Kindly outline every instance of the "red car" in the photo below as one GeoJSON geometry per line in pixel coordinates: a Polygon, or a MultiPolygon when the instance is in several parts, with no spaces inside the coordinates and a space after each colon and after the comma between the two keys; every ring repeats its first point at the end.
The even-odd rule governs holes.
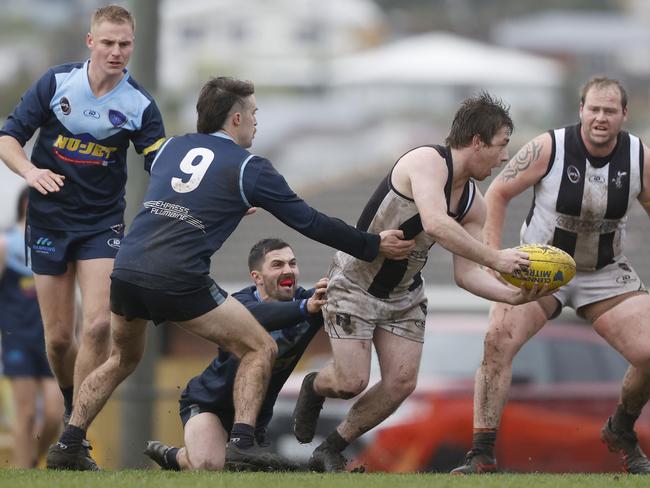
{"type": "MultiPolygon", "coordinates": [[[[628,364],[587,325],[556,320],[547,324],[517,355],[513,368],[513,383],[498,435],[496,453],[500,470],[515,472],[609,472],[622,470],[619,454],[610,453],[600,439],[600,429],[617,404],[621,381],[628,364]]],[[[431,315],[428,320],[422,363],[416,390],[394,414],[367,435],[367,444],[350,466],[365,465],[367,471],[407,472],[422,471],[447,472],[462,463],[465,453],[471,448],[474,374],[482,358],[483,340],[487,325],[487,317],[483,315],[431,315]]],[[[650,415],[646,412],[636,424],[641,446],[650,444],[650,415]]]]}

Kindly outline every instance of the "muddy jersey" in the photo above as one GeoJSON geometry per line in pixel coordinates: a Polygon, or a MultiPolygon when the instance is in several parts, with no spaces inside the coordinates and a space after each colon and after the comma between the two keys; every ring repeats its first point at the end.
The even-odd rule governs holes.
{"type": "MultiPolygon", "coordinates": [[[[401,194],[391,184],[392,169],[373,194],[363,211],[357,224],[357,228],[375,233],[390,229],[398,229],[403,231],[405,239],[414,239],[416,246],[406,259],[398,260],[389,259],[379,256],[369,263],[364,262],[339,252],[334,256],[334,266],[339,268],[346,277],[377,298],[391,298],[414,290],[423,284],[421,271],[427,261],[429,249],[435,244],[435,240],[424,232],[418,209],[414,200],[401,194]]],[[[439,145],[421,146],[432,147],[444,158],[448,169],[448,176],[444,189],[449,215],[460,222],[468,212],[473,202],[476,190],[474,182],[470,180],[466,184],[459,202],[457,214],[452,213],[449,209],[454,171],[452,158],[450,149],[439,145]]]]}
{"type": "Polygon", "coordinates": [[[581,128],[580,124],[550,131],[552,142],[552,151],[547,172],[534,186],[534,196],[530,212],[521,229],[521,242],[550,244],[562,249],[574,257],[578,270],[585,271],[600,269],[618,259],[623,253],[623,241],[629,208],[642,190],[643,164],[643,146],[639,138],[626,132],[620,132],[616,146],[612,153],[604,158],[597,158],[588,154],[580,133],[581,128]]]}
{"type": "Polygon", "coordinates": [[[56,66],[50,69],[28,89],[0,131],[0,135],[12,135],[22,146],[41,128],[30,158],[35,166],[65,176],[64,186],[59,191],[43,195],[34,189],[30,191],[28,219],[30,224],[40,228],[64,231],[80,231],[102,229],[122,224],[125,205],[126,161],[128,145],[132,142],[137,152],[144,154],[147,171],[165,136],[161,115],[151,96],[132,79],[126,69],[122,79],[110,92],[98,98],[92,92],[87,73],[89,61],[56,66]]]}

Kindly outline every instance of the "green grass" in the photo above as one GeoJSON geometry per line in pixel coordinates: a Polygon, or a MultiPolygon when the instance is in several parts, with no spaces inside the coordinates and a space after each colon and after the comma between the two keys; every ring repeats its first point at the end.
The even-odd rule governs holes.
{"type": "Polygon", "coordinates": [[[592,475],[510,474],[456,477],[444,474],[376,474],[254,473],[167,472],[156,470],[130,470],[95,473],[55,472],[51,471],[0,469],[0,488],[120,488],[124,487],[153,488],[304,488],[318,487],[345,488],[395,488],[399,487],[418,488],[504,488],[525,487],[572,488],[579,486],[594,488],[643,487],[648,486],[649,478],[622,474],[592,475]]]}

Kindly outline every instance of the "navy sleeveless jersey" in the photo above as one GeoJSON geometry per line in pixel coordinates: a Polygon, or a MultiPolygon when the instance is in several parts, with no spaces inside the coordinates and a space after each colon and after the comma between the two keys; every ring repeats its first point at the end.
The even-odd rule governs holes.
{"type": "Polygon", "coordinates": [[[4,340],[13,342],[17,340],[28,343],[43,343],[44,339],[43,327],[32,272],[25,264],[24,230],[14,227],[5,233],[6,247],[5,269],[0,278],[0,328],[4,340]]]}
{"type": "Polygon", "coordinates": [[[40,127],[40,132],[32,152],[31,159],[34,165],[65,176],[64,186],[59,191],[43,195],[34,189],[30,190],[29,223],[37,227],[67,231],[103,229],[122,223],[125,205],[126,159],[129,142],[132,141],[137,152],[145,155],[145,169],[149,168],[157,150],[164,141],[164,129],[161,115],[152,97],[131,78],[126,70],[123,78],[113,90],[99,98],[95,97],[90,87],[87,71],[89,61],[53,67],[27,90],[1,130],[0,134],[12,136],[23,146],[40,127]]]}
{"type": "MultiPolygon", "coordinates": [[[[233,297],[240,301],[270,333],[278,346],[278,353],[272,371],[266,395],[262,404],[256,425],[257,429],[266,428],[271,419],[278,394],[312,339],[323,323],[322,314],[307,314],[304,303],[313,293],[313,289],[309,290],[298,288],[293,301],[281,302],[262,302],[253,285],[233,294],[233,297]]],[[[229,353],[222,351],[200,375],[191,379],[181,395],[181,403],[186,404],[195,403],[221,411],[234,412],[233,393],[234,380],[240,360],[229,353]]]]}
{"type": "Polygon", "coordinates": [[[312,208],[296,195],[268,160],[252,155],[223,133],[210,134],[189,134],[168,139],[162,147],[152,165],[149,185],[142,208],[134,220],[116,258],[113,275],[121,280],[152,289],[181,291],[204,285],[209,282],[210,259],[232,233],[251,206],[262,207],[281,221],[309,238],[351,254],[361,259],[372,260],[378,253],[380,237],[357,230],[338,219],[326,216],[312,208]]]}

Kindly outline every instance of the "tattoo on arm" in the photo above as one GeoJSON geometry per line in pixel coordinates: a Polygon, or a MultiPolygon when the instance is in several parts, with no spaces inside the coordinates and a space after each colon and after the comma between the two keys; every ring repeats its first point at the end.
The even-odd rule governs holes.
{"type": "Polygon", "coordinates": [[[530,143],[523,147],[506,167],[501,174],[501,180],[508,181],[515,178],[519,173],[527,169],[533,162],[539,158],[542,148],[542,144],[536,141],[531,141],[530,143]]]}

